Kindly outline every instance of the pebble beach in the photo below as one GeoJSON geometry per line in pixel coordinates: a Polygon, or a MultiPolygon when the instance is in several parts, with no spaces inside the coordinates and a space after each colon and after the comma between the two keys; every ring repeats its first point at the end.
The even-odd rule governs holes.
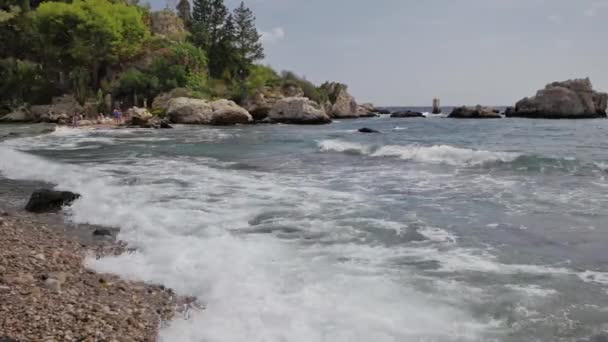
{"type": "Polygon", "coordinates": [[[155,341],[160,325],[173,317],[177,309],[187,308],[192,301],[186,298],[178,298],[170,289],[160,286],[124,281],[116,276],[96,273],[83,267],[85,256],[119,253],[125,250],[124,244],[113,242],[99,242],[95,246],[86,245],[56,225],[46,223],[39,218],[29,214],[0,213],[0,289],[0,341],[155,341]]]}

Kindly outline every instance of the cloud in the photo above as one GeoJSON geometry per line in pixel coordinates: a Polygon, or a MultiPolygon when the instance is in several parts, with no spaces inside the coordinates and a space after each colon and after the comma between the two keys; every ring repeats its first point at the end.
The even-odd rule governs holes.
{"type": "Polygon", "coordinates": [[[284,39],[285,37],[285,32],[283,28],[281,27],[276,27],[269,31],[261,31],[261,39],[263,43],[267,43],[269,44],[276,43],[284,39]]]}
{"type": "Polygon", "coordinates": [[[598,13],[600,10],[608,8],[608,1],[603,0],[605,1],[596,1],[591,4],[584,12],[584,15],[588,17],[595,17],[598,13]]]}

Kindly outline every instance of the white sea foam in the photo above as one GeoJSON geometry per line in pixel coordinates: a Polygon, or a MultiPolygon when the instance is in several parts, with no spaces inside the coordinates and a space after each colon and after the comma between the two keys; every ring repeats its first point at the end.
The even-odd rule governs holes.
{"type": "MultiPolygon", "coordinates": [[[[469,286],[454,280],[439,293],[423,293],[410,284],[410,268],[393,268],[388,262],[399,258],[437,262],[437,272],[480,272],[502,274],[522,273],[572,275],[571,270],[543,265],[505,265],[489,252],[458,247],[456,236],[442,229],[431,227],[414,217],[418,232],[429,240],[406,246],[388,247],[381,244],[363,244],[353,221],[393,232],[398,236],[410,228],[388,218],[362,218],[365,209],[375,208],[370,198],[354,190],[346,192],[328,189],[322,177],[307,177],[305,183],[300,176],[216,168],[221,163],[209,158],[133,159],[83,166],[57,163],[0,145],[0,172],[9,178],[43,180],[83,195],[68,211],[73,222],[121,227],[120,238],[139,248],[137,253],[101,259],[87,259],[87,265],[97,270],[115,273],[127,278],[161,283],[181,293],[196,296],[207,309],[192,313],[189,320],[177,318],[161,331],[162,341],[412,341],[479,341],[487,328],[497,323],[478,319],[458,304],[470,298],[469,286]],[[296,239],[280,239],[275,234],[251,233],[257,229],[293,231],[296,239]]],[[[378,151],[364,145],[328,140],[321,144],[327,151],[352,152],[372,155],[378,151]]],[[[461,163],[469,163],[476,151],[456,149],[470,157],[449,157],[461,163]]],[[[22,141],[20,146],[35,145],[34,141],[22,141]]],[[[419,154],[408,159],[425,161],[419,154]]],[[[81,139],[108,138],[85,135],[81,139]]]]}
{"type": "Polygon", "coordinates": [[[508,162],[517,158],[520,154],[505,152],[497,152],[460,148],[447,145],[423,146],[411,145],[407,146],[393,145],[386,145],[378,147],[371,146],[339,140],[324,140],[318,143],[321,151],[328,152],[344,152],[357,153],[374,157],[395,157],[406,160],[411,160],[416,162],[446,164],[458,166],[467,165],[477,165],[489,162],[503,161],[508,162]]]}
{"type": "Polygon", "coordinates": [[[160,332],[162,341],[385,341],[430,339],[475,341],[485,326],[466,312],[394,280],[391,272],[376,266],[394,252],[386,247],[365,248],[355,245],[326,247],[322,244],[310,246],[278,239],[273,234],[233,234],[248,229],[252,219],[271,208],[295,213],[269,223],[274,226],[287,225],[306,230],[312,228],[331,234],[332,220],[315,220],[310,217],[331,217],[332,208],[348,202],[355,206],[366,203],[355,194],[329,191],[310,179],[304,188],[297,178],[242,172],[213,168],[209,159],[130,160],[128,165],[110,164],[84,167],[53,162],[0,146],[0,172],[11,178],[45,180],[83,195],[69,210],[73,222],[99,224],[121,227],[120,237],[140,249],[137,253],[101,259],[87,259],[88,266],[101,271],[116,273],[128,278],[162,283],[173,288],[179,293],[196,295],[207,309],[193,314],[189,320],[177,319],[160,332]],[[337,258],[345,255],[358,262],[338,263],[337,258]],[[125,177],[137,180],[125,185],[125,177]]]}

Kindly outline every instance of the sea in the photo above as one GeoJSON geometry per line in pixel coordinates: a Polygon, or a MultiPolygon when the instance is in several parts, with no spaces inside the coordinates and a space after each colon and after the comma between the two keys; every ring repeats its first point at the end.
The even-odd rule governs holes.
{"type": "Polygon", "coordinates": [[[76,225],[96,225],[119,228],[118,238],[129,243],[136,251],[118,256],[86,260],[87,266],[97,271],[115,273],[127,279],[163,284],[179,294],[195,296],[204,308],[187,312],[162,325],[159,340],[169,342],[257,341],[262,342],[543,341],[608,342],[608,120],[459,120],[430,115],[426,118],[376,118],[335,121],[325,126],[259,125],[226,127],[180,126],[166,130],[128,129],[73,129],[59,126],[53,133],[40,134],[40,125],[0,125],[0,199],[25,198],[40,183],[79,193],[83,196],[63,212],[67,222],[76,225]],[[362,126],[379,131],[375,134],[357,133],[362,126]]]}

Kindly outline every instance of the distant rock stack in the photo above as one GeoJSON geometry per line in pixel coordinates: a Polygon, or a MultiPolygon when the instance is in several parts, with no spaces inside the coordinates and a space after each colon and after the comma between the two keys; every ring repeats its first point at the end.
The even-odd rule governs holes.
{"type": "Polygon", "coordinates": [[[440,99],[438,98],[434,98],[433,101],[433,106],[432,113],[435,114],[439,114],[442,112],[440,104],[440,99]]]}

